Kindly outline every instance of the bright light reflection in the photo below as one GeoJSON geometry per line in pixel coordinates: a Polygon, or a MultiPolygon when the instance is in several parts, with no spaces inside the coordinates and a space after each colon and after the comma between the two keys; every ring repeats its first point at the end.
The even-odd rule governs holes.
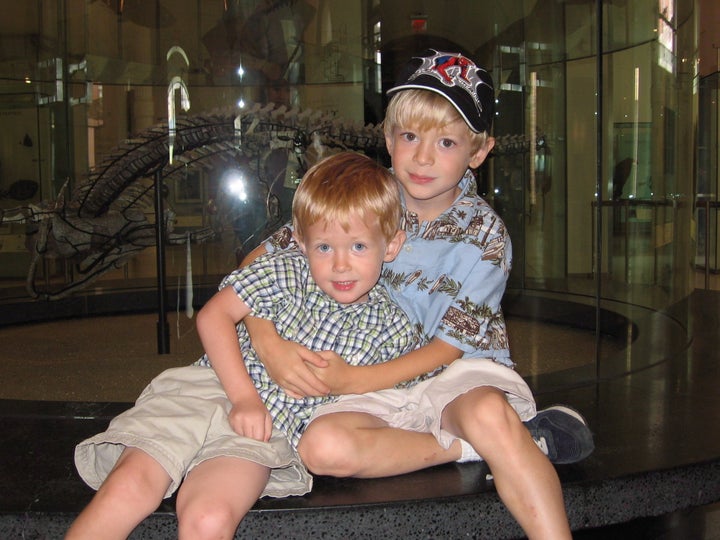
{"type": "Polygon", "coordinates": [[[245,202],[248,198],[245,177],[239,170],[231,170],[226,172],[224,176],[226,188],[228,192],[236,197],[241,201],[245,202]]]}

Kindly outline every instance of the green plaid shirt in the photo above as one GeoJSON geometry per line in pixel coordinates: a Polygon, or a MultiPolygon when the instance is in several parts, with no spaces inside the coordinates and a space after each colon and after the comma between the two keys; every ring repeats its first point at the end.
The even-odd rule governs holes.
{"type": "MultiPolygon", "coordinates": [[[[369,365],[392,359],[416,348],[421,344],[420,334],[403,311],[390,298],[386,290],[380,284],[371,290],[367,302],[348,305],[339,304],[323,292],[311,278],[306,257],[297,250],[289,250],[263,256],[247,267],[233,272],[222,281],[220,288],[232,286],[237,294],[250,308],[254,316],[273,321],[280,336],[301,344],[313,351],[333,350],[352,365],[369,365]]],[[[287,395],[269,376],[252,347],[244,324],[238,324],[237,329],[239,342],[247,369],[270,413],[276,427],[286,432],[292,444],[296,446],[311,414],[318,405],[334,400],[332,396],[295,399],[287,395]]],[[[195,364],[209,366],[211,361],[205,356],[195,364]]]]}

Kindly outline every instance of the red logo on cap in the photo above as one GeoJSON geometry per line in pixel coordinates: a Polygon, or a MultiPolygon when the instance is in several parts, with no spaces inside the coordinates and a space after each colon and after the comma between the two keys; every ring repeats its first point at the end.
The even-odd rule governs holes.
{"type": "Polygon", "coordinates": [[[433,55],[425,57],[416,57],[422,60],[422,64],[408,80],[411,81],[422,75],[429,75],[441,82],[445,86],[462,88],[473,101],[478,112],[482,112],[483,108],[477,92],[478,85],[487,85],[480,75],[480,69],[469,59],[462,55],[443,52],[433,50],[433,55]]]}
{"type": "Polygon", "coordinates": [[[448,74],[447,69],[454,67],[458,67],[460,68],[456,75],[468,83],[470,83],[467,76],[467,71],[469,67],[475,67],[472,61],[462,56],[452,56],[436,58],[434,68],[448,85],[453,83],[453,75],[448,74]]]}

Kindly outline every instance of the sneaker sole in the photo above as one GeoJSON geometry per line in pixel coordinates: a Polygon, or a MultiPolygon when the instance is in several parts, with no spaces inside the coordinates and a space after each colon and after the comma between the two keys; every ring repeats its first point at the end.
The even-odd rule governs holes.
{"type": "Polygon", "coordinates": [[[561,405],[554,405],[541,410],[540,412],[551,410],[555,410],[563,412],[575,418],[587,427],[587,422],[581,413],[567,406],[561,405]]]}

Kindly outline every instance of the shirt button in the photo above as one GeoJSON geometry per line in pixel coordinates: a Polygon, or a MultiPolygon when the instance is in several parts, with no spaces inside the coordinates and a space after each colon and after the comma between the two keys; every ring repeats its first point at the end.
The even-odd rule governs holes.
{"type": "Polygon", "coordinates": [[[410,252],[412,252],[412,246],[406,245],[408,246],[405,246],[404,250],[409,253],[410,252]]]}

